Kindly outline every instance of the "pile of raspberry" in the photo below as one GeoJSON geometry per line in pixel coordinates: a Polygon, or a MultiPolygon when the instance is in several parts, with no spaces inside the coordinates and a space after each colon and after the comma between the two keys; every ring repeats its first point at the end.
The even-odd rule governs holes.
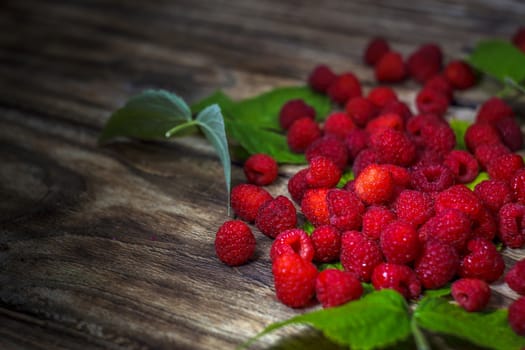
{"type": "MultiPolygon", "coordinates": [[[[226,221],[217,232],[215,246],[218,259],[231,266],[244,264],[252,258],[257,242],[248,224],[253,224],[263,234],[274,240],[270,252],[276,297],[285,305],[296,308],[312,305],[315,299],[325,307],[333,307],[360,298],[363,293],[362,283],[371,283],[375,289],[392,288],[408,299],[417,300],[424,290],[440,288],[451,284],[453,299],[467,311],[482,311],[491,299],[489,284],[501,279],[505,271],[505,263],[498,245],[513,249],[525,247],[525,168],[523,158],[515,152],[523,148],[523,136],[512,109],[505,101],[494,97],[482,104],[464,136],[465,150],[456,149],[456,136],[445,117],[455,90],[467,88],[475,84],[475,73],[464,61],[450,61],[443,70],[443,54],[436,44],[423,45],[405,60],[382,39],[373,39],[365,50],[364,61],[374,67],[378,82],[397,82],[410,76],[423,85],[416,98],[417,114],[412,112],[390,86],[374,87],[365,97],[359,80],[350,72],[335,74],[326,64],[315,67],[307,80],[313,91],[328,95],[338,109],[318,123],[315,109],[300,100],[292,100],[283,105],[279,115],[280,125],[286,133],[290,151],[304,154],[309,165],[293,175],[287,183],[288,195],[273,196],[263,187],[274,182],[278,174],[278,165],[269,155],[253,154],[244,164],[247,183],[234,186],[231,195],[231,206],[238,220],[226,221]],[[490,178],[477,184],[473,190],[466,186],[476,178],[481,171],[486,171],[490,178]],[[301,218],[298,208],[306,221],[313,225],[313,233],[298,227],[301,218]],[[318,269],[321,264],[338,262],[343,268],[318,269]],[[355,178],[345,182],[342,178],[351,170],[355,178]]],[[[509,323],[518,334],[525,334],[525,259],[509,269],[504,278],[509,287],[521,295],[509,308],[509,323]]]]}

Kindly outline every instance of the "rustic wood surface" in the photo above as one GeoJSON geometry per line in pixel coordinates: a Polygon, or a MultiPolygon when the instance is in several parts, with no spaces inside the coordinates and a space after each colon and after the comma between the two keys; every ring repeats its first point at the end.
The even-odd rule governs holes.
{"type": "MultiPolygon", "coordinates": [[[[422,43],[433,41],[443,46],[447,58],[463,57],[478,39],[493,37],[508,38],[525,19],[525,3],[519,0],[421,1],[285,1],[269,0],[217,1],[177,0],[173,1],[3,0],[0,7],[0,349],[232,349],[273,322],[303,311],[287,308],[275,300],[268,256],[271,241],[257,231],[257,259],[243,267],[229,268],[216,259],[213,244],[215,230],[227,219],[222,169],[212,149],[201,139],[193,136],[168,143],[128,142],[99,147],[96,140],[111,112],[144,88],[162,88],[174,91],[191,103],[219,88],[239,99],[277,86],[302,84],[311,68],[319,62],[330,64],[336,71],[350,70],[356,73],[367,89],[374,84],[372,71],[361,64],[362,49],[373,35],[383,35],[405,56],[422,43]]],[[[313,331],[294,327],[263,338],[253,348],[338,348],[313,331]]],[[[474,106],[491,94],[486,90],[476,89],[458,95],[458,113],[472,114],[474,106]]],[[[505,285],[496,283],[493,305],[504,306],[517,297],[505,285]]],[[[286,179],[294,168],[282,167],[279,182],[269,188],[273,194],[285,191],[286,179]]],[[[435,348],[467,348],[466,344],[433,336],[435,348]]],[[[395,88],[408,100],[412,98],[417,85],[409,81],[395,88]]],[[[233,162],[233,185],[244,181],[240,163],[233,162]]],[[[508,263],[525,256],[523,249],[505,253],[508,263]]],[[[411,348],[409,342],[398,348],[411,348]]]]}

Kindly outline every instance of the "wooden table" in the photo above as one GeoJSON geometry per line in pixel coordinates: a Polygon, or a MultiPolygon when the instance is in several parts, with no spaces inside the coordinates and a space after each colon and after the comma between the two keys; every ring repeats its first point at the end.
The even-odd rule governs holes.
{"type": "MultiPolygon", "coordinates": [[[[322,61],[338,71],[354,71],[367,89],[375,84],[372,71],[361,63],[361,54],[369,38],[382,34],[405,56],[422,43],[432,41],[441,44],[448,59],[462,57],[479,39],[490,37],[508,38],[525,19],[525,5],[521,0],[417,1],[319,1],[246,0],[242,1],[129,1],[3,0],[0,7],[0,349],[231,349],[273,322],[304,311],[288,308],[275,300],[268,252],[271,241],[256,231],[258,244],[255,262],[234,269],[221,264],[215,256],[213,242],[216,229],[227,219],[222,169],[212,149],[199,137],[182,138],[172,142],[127,142],[99,148],[96,140],[109,115],[130,97],[148,87],[172,90],[192,103],[218,89],[240,99],[277,86],[302,84],[311,68],[322,61]]],[[[261,339],[253,348],[327,348],[335,346],[314,332],[287,329],[261,339]]],[[[468,110],[488,97],[489,93],[476,89],[456,96],[468,110]]],[[[495,285],[494,303],[504,306],[517,297],[504,284],[495,285]]],[[[283,167],[277,184],[270,187],[272,194],[283,192],[292,168],[283,167]]],[[[411,81],[395,87],[403,97],[412,98],[418,86],[411,81]]],[[[240,162],[233,162],[233,185],[245,181],[240,162]]],[[[509,262],[525,256],[523,249],[504,253],[509,262]]],[[[433,338],[438,347],[457,347],[440,338],[433,338]]]]}

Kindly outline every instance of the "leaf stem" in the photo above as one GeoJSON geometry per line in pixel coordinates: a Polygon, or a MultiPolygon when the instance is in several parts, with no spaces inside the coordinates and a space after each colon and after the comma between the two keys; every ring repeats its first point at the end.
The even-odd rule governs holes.
{"type": "Polygon", "coordinates": [[[504,81],[507,85],[512,87],[520,92],[525,94],[525,87],[524,87],[516,82],[515,80],[509,77],[505,77],[504,80],[504,81]]]}
{"type": "Polygon", "coordinates": [[[200,124],[199,121],[193,120],[191,121],[189,121],[182,124],[180,124],[173,128],[169,130],[165,133],[165,137],[168,138],[169,138],[181,130],[200,124]]]}
{"type": "Polygon", "coordinates": [[[419,350],[431,350],[430,346],[426,338],[418,326],[417,323],[415,316],[412,316],[411,324],[411,328],[417,348],[419,350]]]}

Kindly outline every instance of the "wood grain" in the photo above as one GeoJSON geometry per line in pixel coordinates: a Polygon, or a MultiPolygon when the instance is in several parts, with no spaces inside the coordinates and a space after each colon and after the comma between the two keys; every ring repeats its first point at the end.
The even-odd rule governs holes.
{"type": "MultiPolygon", "coordinates": [[[[367,90],[374,84],[372,71],[361,63],[362,49],[373,35],[384,35],[405,56],[422,43],[432,41],[442,44],[447,58],[464,56],[480,38],[509,37],[525,18],[525,4],[519,0],[423,1],[402,3],[385,1],[273,1],[123,1],[5,0],[0,7],[0,349],[227,349],[235,347],[271,323],[304,311],[287,308],[275,300],[268,255],[271,240],[256,231],[258,245],[255,261],[237,268],[226,267],[215,258],[213,243],[214,232],[227,218],[222,170],[213,150],[198,136],[168,142],[128,142],[99,147],[95,140],[112,111],[121,106],[132,95],[146,88],[162,88],[175,91],[191,103],[219,88],[240,99],[276,86],[301,84],[315,63],[326,62],[338,71],[351,70],[359,76],[367,90]]],[[[285,329],[260,340],[253,348],[292,349],[338,348],[315,332],[302,328],[285,329]]],[[[488,97],[488,92],[477,90],[458,94],[457,112],[473,115],[475,105],[488,97]]],[[[501,283],[494,285],[493,305],[503,307],[518,296],[501,283]]],[[[268,189],[274,194],[286,192],[286,180],[297,167],[281,167],[279,181],[268,189]]],[[[464,343],[432,336],[435,348],[467,348],[464,343]]],[[[408,82],[396,88],[404,99],[412,100],[418,85],[408,82]]],[[[244,182],[240,162],[233,166],[233,184],[244,182]]],[[[525,250],[513,250],[504,254],[510,263],[525,256],[525,250]]],[[[414,346],[411,342],[397,346],[403,350],[414,346]]]]}

